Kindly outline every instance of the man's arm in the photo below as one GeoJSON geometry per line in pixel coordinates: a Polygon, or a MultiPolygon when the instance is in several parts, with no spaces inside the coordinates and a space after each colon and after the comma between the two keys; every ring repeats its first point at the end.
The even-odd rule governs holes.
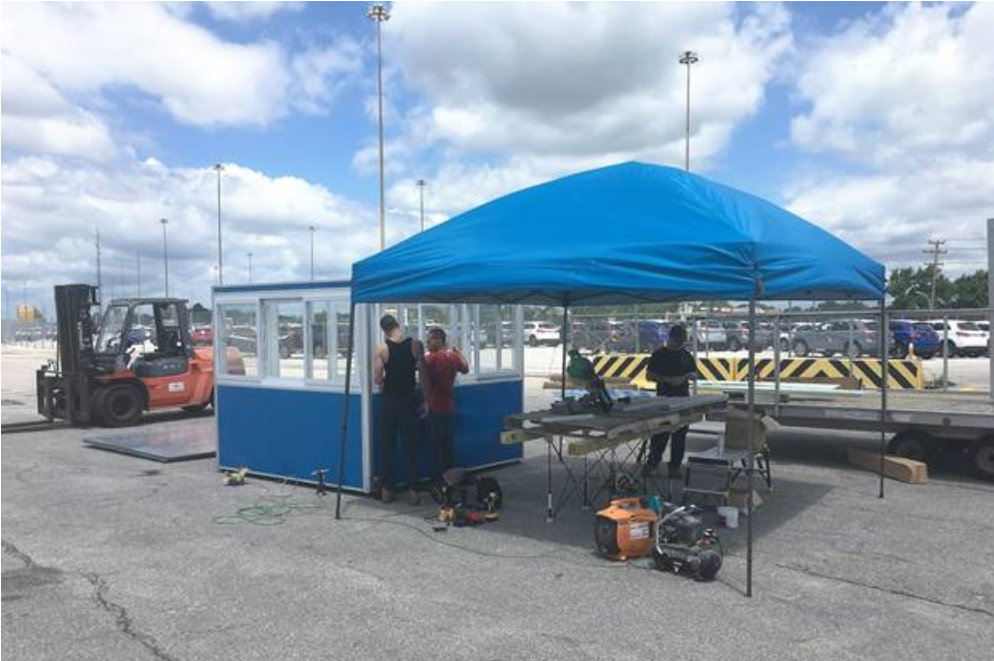
{"type": "Polygon", "coordinates": [[[457,368],[459,373],[463,374],[467,374],[469,371],[469,367],[468,362],[464,355],[463,355],[460,350],[457,346],[453,348],[452,353],[458,358],[459,364],[457,368]]]}
{"type": "Polygon", "coordinates": [[[382,386],[384,382],[384,367],[386,359],[386,348],[384,345],[380,345],[377,350],[374,362],[373,375],[374,384],[378,386],[382,386]]]}
{"type": "Polygon", "coordinates": [[[412,343],[412,348],[416,362],[416,366],[419,376],[419,383],[422,391],[424,402],[424,406],[427,407],[430,394],[430,380],[426,364],[424,346],[420,340],[415,339],[412,343]]]}

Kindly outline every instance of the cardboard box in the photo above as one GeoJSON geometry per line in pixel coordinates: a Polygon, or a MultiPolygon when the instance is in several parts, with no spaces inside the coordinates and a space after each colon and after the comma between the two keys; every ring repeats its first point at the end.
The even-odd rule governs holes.
{"type": "MultiPolygon", "coordinates": [[[[728,506],[735,507],[741,511],[746,512],[748,507],[747,494],[747,489],[731,489],[726,500],[728,506]]],[[[764,502],[758,491],[753,490],[752,506],[754,510],[758,509],[764,502]]]]}
{"type": "MultiPolygon", "coordinates": [[[[745,450],[748,446],[749,416],[747,411],[731,408],[725,413],[725,447],[745,450]]],[[[758,450],[766,445],[768,433],[780,428],[779,422],[769,416],[756,413],[753,419],[754,447],[758,450]]]]}

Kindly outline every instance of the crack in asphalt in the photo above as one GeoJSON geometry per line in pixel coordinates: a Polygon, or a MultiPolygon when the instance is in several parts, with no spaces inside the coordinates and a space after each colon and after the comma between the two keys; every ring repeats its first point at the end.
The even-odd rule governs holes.
{"type": "Polygon", "coordinates": [[[139,643],[157,659],[164,661],[178,661],[176,658],[165,652],[151,635],[136,630],[132,619],[127,609],[123,606],[110,600],[107,596],[109,588],[107,582],[97,573],[82,574],[96,590],[94,597],[100,607],[115,617],[115,625],[120,632],[139,643]]]}
{"type": "Polygon", "coordinates": [[[20,550],[12,543],[6,540],[1,540],[0,544],[2,544],[2,550],[22,561],[26,567],[31,568],[37,566],[34,560],[28,555],[20,550]]]}
{"type": "Polygon", "coordinates": [[[929,603],[983,615],[994,618],[994,612],[986,609],[952,602],[947,602],[936,598],[920,595],[907,591],[893,588],[889,588],[848,578],[826,574],[801,566],[773,563],[777,567],[788,570],[795,571],[826,580],[831,580],[859,587],[875,590],[893,595],[915,599],[929,603]]]}

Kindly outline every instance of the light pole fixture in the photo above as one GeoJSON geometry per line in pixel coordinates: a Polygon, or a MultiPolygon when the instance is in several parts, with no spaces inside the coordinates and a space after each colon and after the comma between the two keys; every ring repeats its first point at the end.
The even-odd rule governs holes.
{"type": "Polygon", "coordinates": [[[310,225],[308,228],[310,235],[310,281],[313,282],[314,280],[314,235],[318,228],[314,225],[310,225]]]}
{"type": "Polygon", "coordinates": [[[385,250],[385,197],[384,152],[383,103],[382,64],[381,31],[382,23],[390,19],[389,9],[383,4],[377,3],[368,6],[366,17],[376,23],[377,47],[378,112],[379,148],[379,184],[380,206],[380,249],[385,250]]]}
{"type": "Polygon", "coordinates": [[[217,250],[218,284],[223,286],[223,264],[222,241],[221,208],[221,174],[225,167],[220,163],[216,163],[213,167],[217,175],[217,250]]]}
{"type": "Polygon", "coordinates": [[[679,63],[686,65],[687,69],[686,86],[686,113],[685,136],[685,170],[689,172],[690,168],[690,127],[691,107],[690,102],[691,96],[691,66],[699,61],[698,55],[694,51],[687,50],[680,55],[679,63]]]}
{"type": "Polygon", "coordinates": [[[420,228],[423,233],[425,228],[424,205],[424,189],[426,185],[426,181],[422,179],[418,179],[416,184],[419,188],[420,202],[420,228]]]}
{"type": "Polygon", "coordinates": [[[160,222],[162,226],[163,234],[163,256],[164,270],[165,292],[165,296],[169,297],[169,272],[168,257],[167,230],[168,220],[161,217],[160,222]]]}
{"type": "Polygon", "coordinates": [[[252,284],[252,264],[253,252],[247,252],[248,262],[248,282],[252,284]]]}

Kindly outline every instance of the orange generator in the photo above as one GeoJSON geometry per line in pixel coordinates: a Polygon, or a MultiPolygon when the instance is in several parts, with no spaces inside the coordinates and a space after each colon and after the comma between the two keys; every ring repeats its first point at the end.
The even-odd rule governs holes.
{"type": "Polygon", "coordinates": [[[658,520],[657,514],[645,506],[642,500],[634,496],[612,500],[608,507],[597,513],[595,523],[595,540],[599,554],[621,561],[642,557],[650,554],[655,544],[655,530],[658,520]]]}

